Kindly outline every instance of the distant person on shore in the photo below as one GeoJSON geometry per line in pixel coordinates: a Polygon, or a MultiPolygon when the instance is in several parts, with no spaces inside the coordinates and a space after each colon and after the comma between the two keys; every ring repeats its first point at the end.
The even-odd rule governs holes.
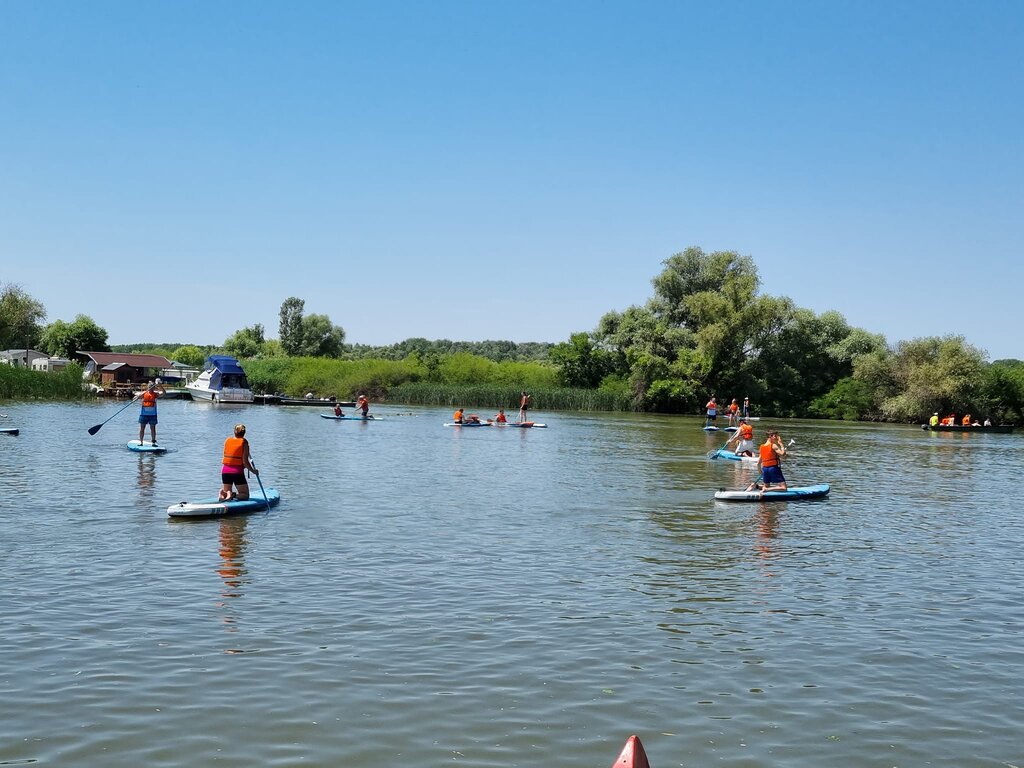
{"type": "Polygon", "coordinates": [[[527,421],[527,414],[531,397],[526,391],[522,391],[518,418],[520,423],[527,421]]]}
{"type": "Polygon", "coordinates": [[[500,408],[498,412],[494,418],[495,423],[507,423],[507,418],[504,409],[500,408]]]}
{"type": "Polygon", "coordinates": [[[355,408],[360,411],[363,419],[368,418],[369,401],[365,394],[358,394],[355,408]]]}
{"type": "Polygon", "coordinates": [[[152,446],[157,446],[157,399],[166,393],[166,390],[158,377],[154,382],[149,382],[146,389],[142,392],[135,395],[133,399],[141,399],[141,409],[139,419],[139,440],[141,445],[144,441],[144,436],[146,425],[150,426],[152,446]]]}
{"type": "Polygon", "coordinates": [[[932,427],[938,426],[939,422],[939,417],[938,412],[935,412],[929,420],[929,426],[932,427]]]}
{"type": "Polygon", "coordinates": [[[706,406],[706,426],[713,426],[715,421],[717,420],[717,410],[718,408],[715,397],[713,394],[706,406]]]}
{"type": "Polygon", "coordinates": [[[226,439],[224,445],[221,473],[222,487],[218,496],[218,501],[237,500],[245,500],[249,498],[249,488],[246,478],[245,471],[259,475],[259,471],[251,465],[249,445],[245,437],[246,429],[245,424],[237,424],[234,428],[234,436],[226,439]],[[233,492],[232,485],[237,490],[233,492]]]}
{"type": "Polygon", "coordinates": [[[788,486],[782,472],[781,463],[781,458],[786,455],[786,450],[776,430],[770,430],[766,442],[759,447],[758,469],[760,469],[763,485],[759,486],[756,480],[746,490],[753,490],[759,488],[763,491],[778,491],[787,490],[788,486]]]}

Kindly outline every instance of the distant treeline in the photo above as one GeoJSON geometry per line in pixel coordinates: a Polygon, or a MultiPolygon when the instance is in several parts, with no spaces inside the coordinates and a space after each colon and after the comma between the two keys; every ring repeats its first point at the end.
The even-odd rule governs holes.
{"type": "MultiPolygon", "coordinates": [[[[291,296],[281,305],[279,339],[266,339],[261,324],[237,330],[221,347],[145,343],[114,346],[115,351],[151,352],[198,367],[212,351],[242,358],[255,390],[300,395],[310,391],[347,399],[360,390],[379,400],[485,407],[511,406],[520,390],[532,391],[535,407],[622,410],[699,414],[712,394],[721,405],[749,396],[756,413],[764,416],[922,422],[935,412],[965,414],[999,423],[1024,421],[1024,362],[1014,359],[988,362],[985,353],[960,336],[928,337],[889,344],[883,335],[849,325],[838,311],[816,312],[796,306],[791,299],[760,294],[760,277],[751,258],[731,251],[707,253],[691,247],[665,260],[663,270],[652,279],[653,295],[644,305],[606,312],[592,331],[575,333],[562,343],[464,342],[415,338],[384,346],[344,344],[345,331],[324,315],[304,315],[304,301],[291,296]]],[[[41,309],[19,289],[7,289],[0,306],[22,308],[19,328],[28,327],[41,309]]],[[[72,325],[51,327],[49,337],[81,342],[93,329],[88,318],[80,317],[72,325]]]]}

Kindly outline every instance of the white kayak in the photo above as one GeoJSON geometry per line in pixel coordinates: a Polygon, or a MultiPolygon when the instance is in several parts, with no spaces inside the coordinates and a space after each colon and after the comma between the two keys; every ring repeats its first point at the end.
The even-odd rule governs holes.
{"type": "Polygon", "coordinates": [[[828,495],[831,487],[827,484],[815,484],[817,485],[790,487],[785,490],[778,491],[736,490],[732,491],[720,490],[713,495],[716,500],[738,502],[762,502],[799,500],[820,498],[828,495]]]}
{"type": "Polygon", "coordinates": [[[195,502],[189,502],[183,501],[167,508],[168,516],[178,518],[192,518],[215,517],[249,513],[267,509],[279,503],[281,494],[274,488],[266,488],[266,497],[257,490],[248,500],[237,500],[221,501],[214,499],[195,502]]]}

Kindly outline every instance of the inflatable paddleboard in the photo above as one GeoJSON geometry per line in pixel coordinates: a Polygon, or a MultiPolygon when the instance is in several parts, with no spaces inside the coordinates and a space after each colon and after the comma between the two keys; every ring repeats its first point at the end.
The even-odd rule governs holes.
{"type": "Polygon", "coordinates": [[[166,452],[167,448],[159,445],[154,445],[148,441],[141,442],[138,440],[132,440],[127,443],[127,448],[132,451],[150,453],[161,453],[166,452]]]}
{"type": "Polygon", "coordinates": [[[8,434],[16,437],[19,433],[19,428],[0,428],[0,434],[8,434]]]}
{"type": "Polygon", "coordinates": [[[730,426],[725,428],[724,427],[724,431],[729,432],[733,432],[737,431],[737,427],[730,426]]]}
{"type": "Polygon", "coordinates": [[[348,416],[346,415],[338,416],[331,414],[320,414],[321,418],[332,420],[357,420],[361,421],[376,420],[380,420],[380,417],[369,415],[365,417],[359,416],[348,416]]]}
{"type": "Polygon", "coordinates": [[[758,456],[742,456],[730,451],[723,449],[718,449],[717,453],[711,454],[711,459],[720,458],[732,461],[737,461],[756,464],[758,461],[758,456]]]}
{"type": "Polygon", "coordinates": [[[220,501],[213,499],[195,502],[181,502],[167,508],[168,516],[175,518],[191,518],[214,517],[245,514],[267,509],[269,501],[269,506],[276,506],[280,500],[279,492],[274,488],[266,488],[266,498],[257,490],[248,500],[220,501]]]}
{"type": "Polygon", "coordinates": [[[713,495],[716,500],[740,502],[759,502],[800,500],[824,497],[828,495],[830,487],[827,483],[807,486],[797,487],[790,487],[784,491],[767,491],[763,492],[739,490],[732,491],[720,490],[713,495]]]}
{"type": "Polygon", "coordinates": [[[492,426],[492,422],[483,421],[479,422],[465,422],[457,423],[453,422],[445,423],[444,426],[449,427],[487,427],[492,426]]]}
{"type": "Polygon", "coordinates": [[[716,426],[706,426],[702,429],[707,432],[714,431],[719,431],[719,428],[716,426]]]}
{"type": "Polygon", "coordinates": [[[533,422],[493,422],[493,426],[498,427],[523,428],[547,428],[547,425],[543,423],[533,422]]]}

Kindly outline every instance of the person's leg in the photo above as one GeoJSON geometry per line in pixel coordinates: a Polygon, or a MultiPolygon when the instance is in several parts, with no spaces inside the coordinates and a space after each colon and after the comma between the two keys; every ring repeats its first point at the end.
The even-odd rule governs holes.
{"type": "Polygon", "coordinates": [[[246,481],[244,474],[242,474],[235,480],[236,496],[238,500],[247,500],[249,497],[249,487],[246,481]]]}
{"type": "Polygon", "coordinates": [[[221,489],[218,496],[218,501],[224,501],[230,499],[231,495],[231,483],[222,483],[221,489]]]}

